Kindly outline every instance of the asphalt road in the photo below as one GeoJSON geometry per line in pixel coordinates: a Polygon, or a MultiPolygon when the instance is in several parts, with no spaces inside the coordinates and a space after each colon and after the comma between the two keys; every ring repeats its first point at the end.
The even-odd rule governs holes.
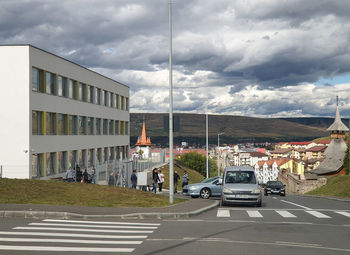
{"type": "Polygon", "coordinates": [[[0,220],[0,254],[112,254],[164,254],[168,255],[177,254],[272,254],[350,254],[350,203],[318,198],[294,196],[279,197],[275,196],[263,197],[263,204],[261,208],[251,206],[226,206],[215,209],[194,218],[177,220],[127,220],[119,221],[108,219],[99,219],[79,222],[6,218],[0,220]]]}

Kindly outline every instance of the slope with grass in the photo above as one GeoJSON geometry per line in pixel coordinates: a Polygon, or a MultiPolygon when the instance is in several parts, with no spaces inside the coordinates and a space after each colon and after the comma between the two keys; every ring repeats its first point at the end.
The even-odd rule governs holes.
{"type": "MultiPolygon", "coordinates": [[[[59,181],[46,181],[34,180],[12,179],[0,179],[0,203],[27,204],[69,205],[76,206],[110,207],[160,207],[169,205],[169,200],[166,196],[161,196],[148,192],[144,192],[139,190],[110,186],[76,183],[70,183],[59,181]]],[[[178,203],[185,200],[175,199],[174,202],[178,203]]]]}
{"type": "MultiPolygon", "coordinates": [[[[178,171],[177,172],[180,177],[180,178],[177,189],[178,191],[182,189],[181,187],[182,183],[182,177],[184,173],[186,170],[189,176],[189,183],[197,183],[205,179],[205,177],[196,171],[191,169],[187,167],[179,161],[178,160],[174,160],[174,171],[178,171]]],[[[164,166],[160,168],[160,169],[165,176],[165,181],[163,185],[163,186],[165,189],[169,189],[169,164],[168,164],[164,166]]]]}
{"type": "Polygon", "coordinates": [[[350,198],[350,176],[348,175],[338,175],[340,176],[335,176],[328,179],[327,184],[323,186],[308,193],[306,194],[322,196],[326,196],[343,197],[350,198]]]}

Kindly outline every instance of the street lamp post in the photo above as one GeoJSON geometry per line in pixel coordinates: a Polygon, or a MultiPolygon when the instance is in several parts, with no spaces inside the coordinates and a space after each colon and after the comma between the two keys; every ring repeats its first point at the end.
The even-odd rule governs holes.
{"type": "Polygon", "coordinates": [[[208,150],[208,114],[207,105],[206,108],[206,178],[209,178],[209,165],[208,150]]]}
{"type": "Polygon", "coordinates": [[[169,3],[169,159],[170,157],[169,166],[169,203],[173,205],[174,199],[174,180],[173,175],[174,177],[173,160],[173,94],[172,73],[172,1],[170,0],[169,3]]]}
{"type": "Polygon", "coordinates": [[[218,176],[220,176],[220,135],[224,134],[224,132],[222,132],[218,134],[218,160],[219,164],[218,171],[218,176]]]}

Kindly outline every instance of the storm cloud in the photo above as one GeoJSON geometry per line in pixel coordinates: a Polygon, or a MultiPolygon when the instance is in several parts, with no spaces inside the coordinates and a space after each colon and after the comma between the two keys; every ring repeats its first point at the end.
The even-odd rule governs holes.
{"type": "MultiPolygon", "coordinates": [[[[350,75],[350,3],[346,0],[293,0],[289,1],[269,0],[252,0],[240,1],[218,0],[176,0],[173,6],[174,111],[203,113],[206,106],[211,113],[234,114],[252,116],[284,117],[297,116],[333,116],[335,109],[335,96],[340,95],[342,115],[350,115],[350,83],[330,85],[318,83],[322,79],[329,79],[350,75]]],[[[0,44],[31,44],[94,70],[123,83],[131,88],[131,112],[168,112],[168,0],[98,0],[51,1],[47,0],[1,0],[0,5],[0,44]]]]}

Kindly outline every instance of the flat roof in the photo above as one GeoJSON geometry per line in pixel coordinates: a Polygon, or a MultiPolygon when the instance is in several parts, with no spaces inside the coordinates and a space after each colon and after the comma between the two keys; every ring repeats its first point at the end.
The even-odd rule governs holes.
{"type": "Polygon", "coordinates": [[[2,46],[27,46],[32,47],[39,50],[54,56],[62,59],[80,67],[96,74],[117,83],[126,87],[130,89],[130,87],[129,86],[119,82],[113,79],[99,73],[81,65],[76,63],[72,61],[45,50],[37,47],[30,44],[0,44],[0,48],[2,46]]]}

